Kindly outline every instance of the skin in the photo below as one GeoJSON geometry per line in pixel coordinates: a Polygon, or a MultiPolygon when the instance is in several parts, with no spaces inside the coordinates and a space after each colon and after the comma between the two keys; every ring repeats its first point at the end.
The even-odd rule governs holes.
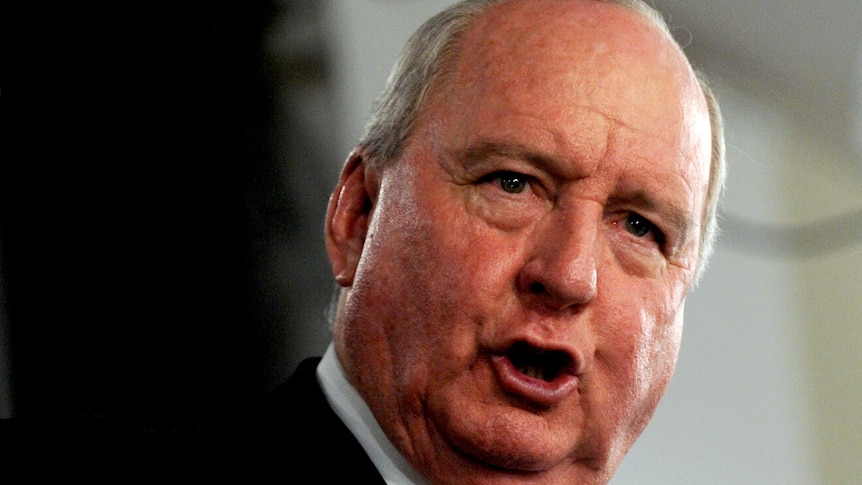
{"type": "Polygon", "coordinates": [[[335,348],[349,379],[365,399],[387,436],[412,465],[433,483],[606,483],[650,418],[673,373],[681,337],[684,301],[696,268],[708,175],[710,128],[704,99],[690,66],[673,42],[643,19],[620,7],[594,2],[542,0],[514,1],[490,9],[468,32],[453,73],[425,107],[399,161],[381,170],[370,164],[362,146],[351,153],[330,203],[327,222],[327,248],[337,282],[343,287],[335,328],[335,348]],[[566,366],[550,383],[518,372],[511,350],[519,346],[563,355],[566,366]]]}

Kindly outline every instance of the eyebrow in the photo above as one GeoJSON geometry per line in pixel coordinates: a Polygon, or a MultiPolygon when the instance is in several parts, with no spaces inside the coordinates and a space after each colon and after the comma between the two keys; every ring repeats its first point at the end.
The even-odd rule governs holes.
{"type": "Polygon", "coordinates": [[[505,158],[521,160],[529,162],[538,168],[561,178],[579,178],[575,170],[570,165],[565,163],[558,157],[544,153],[521,144],[497,141],[492,139],[482,139],[468,145],[465,149],[457,152],[461,159],[469,163],[477,163],[486,161],[493,158],[505,158]]]}

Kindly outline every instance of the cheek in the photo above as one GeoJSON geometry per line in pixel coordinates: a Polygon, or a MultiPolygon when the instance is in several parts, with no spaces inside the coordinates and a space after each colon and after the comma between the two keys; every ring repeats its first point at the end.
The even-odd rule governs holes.
{"type": "Polygon", "coordinates": [[[682,310],[676,315],[662,316],[657,319],[650,315],[643,315],[644,330],[635,360],[636,380],[639,400],[647,400],[654,398],[656,402],[662,395],[672,376],[676,364],[682,332],[682,310]]]}
{"type": "MultiPolygon", "coordinates": [[[[458,328],[464,321],[466,295],[474,294],[470,279],[464,277],[464,269],[472,265],[471,256],[460,254],[458,248],[464,246],[462,231],[452,230],[452,222],[446,216],[437,219],[423,208],[422,217],[392,218],[380,221],[372,235],[371,246],[365,257],[366,271],[360,273],[356,287],[357,294],[380,295],[372,304],[365,302],[363,307],[374,311],[362,317],[366,324],[380,329],[379,339],[385,344],[393,379],[401,387],[424,387],[429,379],[439,377],[447,371],[434,361],[453,354],[464,339],[464,330],[458,328]]],[[[386,214],[406,213],[390,207],[386,214]]]]}
{"type": "MultiPolygon", "coordinates": [[[[398,247],[406,248],[391,269],[400,275],[391,284],[394,289],[400,289],[394,303],[401,305],[391,316],[400,315],[402,325],[410,325],[409,333],[399,328],[391,328],[387,338],[402,349],[412,348],[415,354],[423,356],[424,360],[403,363],[415,369],[413,373],[424,373],[429,392],[456,377],[475,362],[477,355],[477,339],[489,318],[497,314],[501,306],[510,305],[519,255],[518,242],[514,237],[502,234],[456,207],[446,207],[443,203],[430,207],[420,207],[423,217],[400,229],[398,247]]],[[[398,352],[406,358],[411,352],[398,352]]],[[[404,377],[404,385],[408,385],[409,379],[404,377]]]]}
{"type": "Polygon", "coordinates": [[[596,330],[599,340],[596,353],[597,364],[607,372],[607,389],[614,389],[606,398],[617,405],[619,413],[617,417],[628,431],[625,435],[632,440],[643,430],[652,415],[672,376],[676,362],[681,338],[683,315],[681,302],[672,308],[662,303],[663,292],[654,287],[639,294],[648,295],[622,305],[620,301],[615,302],[614,319],[619,325],[608,325],[602,330],[596,330]],[[629,307],[633,311],[624,311],[629,307]]]}

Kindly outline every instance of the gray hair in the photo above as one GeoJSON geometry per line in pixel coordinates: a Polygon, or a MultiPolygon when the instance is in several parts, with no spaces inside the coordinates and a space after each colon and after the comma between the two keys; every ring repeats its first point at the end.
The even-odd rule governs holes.
{"type": "MultiPolygon", "coordinates": [[[[382,168],[398,159],[419,118],[420,112],[454,68],[455,61],[464,35],[489,8],[506,0],[463,0],[429,19],[414,33],[404,48],[390,75],[385,87],[375,104],[364,134],[358,144],[366,150],[367,162],[382,168]]],[[[702,74],[698,72],[697,77],[708,106],[712,136],[712,149],[709,182],[703,219],[703,227],[695,282],[703,273],[713,252],[718,232],[718,204],[724,185],[726,170],[724,147],[723,122],[717,99],[702,74]]],[[[593,0],[622,6],[643,17],[673,40],[670,29],[661,14],[642,0],[593,0]]]]}

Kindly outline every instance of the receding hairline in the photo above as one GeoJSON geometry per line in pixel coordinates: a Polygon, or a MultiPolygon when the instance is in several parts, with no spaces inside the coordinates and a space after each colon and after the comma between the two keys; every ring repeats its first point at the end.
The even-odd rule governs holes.
{"type": "MultiPolygon", "coordinates": [[[[497,8],[506,4],[525,0],[466,0],[453,5],[427,20],[410,38],[393,69],[383,91],[377,101],[364,133],[357,145],[365,147],[373,163],[383,167],[395,162],[403,151],[417,121],[435,96],[441,95],[452,80],[464,50],[464,40],[477,25],[497,8]],[[377,139],[373,129],[392,121],[392,117],[380,112],[381,100],[403,97],[395,92],[401,88],[392,81],[400,81],[396,75],[405,76],[400,70],[407,61],[417,63],[417,54],[437,54],[424,67],[425,71],[420,74],[425,80],[416,96],[404,96],[413,100],[401,116],[408,126],[403,126],[398,142],[377,139]],[[439,46],[422,45],[423,41],[440,42],[439,46]],[[381,151],[376,148],[384,143],[391,148],[381,151]]],[[[695,76],[706,98],[704,79],[695,71],[680,45],[673,36],[668,25],[661,14],[642,0],[559,0],[574,3],[599,3],[618,7],[631,12],[664,35],[676,49],[695,76]]]]}
{"type": "MultiPolygon", "coordinates": [[[[537,0],[477,0],[484,7],[471,15],[452,35],[434,73],[429,79],[429,87],[421,103],[425,108],[437,95],[446,94],[444,89],[457,80],[454,75],[463,65],[464,55],[477,46],[467,46],[478,41],[474,36],[479,31],[479,42],[482,43],[482,30],[487,37],[496,27],[495,21],[501,19],[493,17],[497,9],[513,3],[533,2],[537,0]]],[[[660,13],[641,0],[556,0],[556,3],[565,3],[591,5],[604,4],[631,13],[647,30],[656,29],[648,35],[658,33],[669,48],[669,52],[680,61],[678,67],[683,68],[692,82],[691,86],[698,86],[700,93],[707,97],[702,87],[705,80],[696,70],[681,47],[672,34],[669,26],[660,13]]],[[[485,57],[488,51],[483,46],[480,51],[485,57]]],[[[702,105],[706,109],[706,102],[702,105]]]]}

